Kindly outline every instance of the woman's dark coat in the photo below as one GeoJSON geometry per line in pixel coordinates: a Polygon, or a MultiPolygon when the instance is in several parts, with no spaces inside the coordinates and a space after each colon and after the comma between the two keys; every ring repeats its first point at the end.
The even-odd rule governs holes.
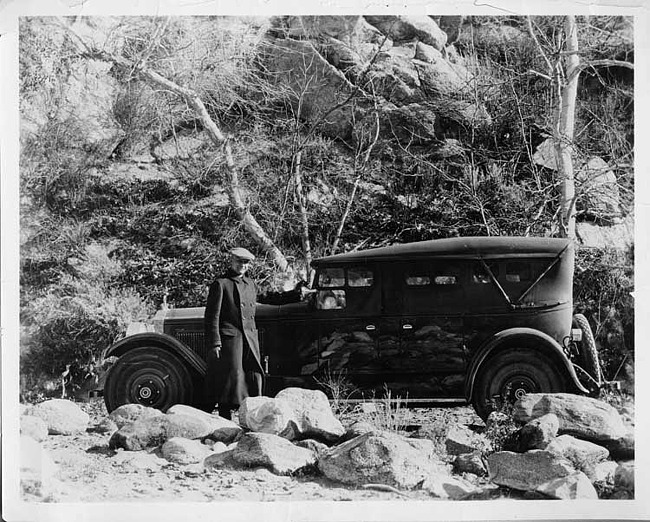
{"type": "Polygon", "coordinates": [[[206,378],[205,399],[213,408],[214,402],[237,408],[246,397],[260,395],[263,370],[260,353],[255,317],[257,290],[253,280],[245,276],[239,277],[233,272],[229,271],[225,276],[216,280],[210,287],[205,312],[205,336],[208,353],[208,368],[206,378]],[[213,349],[220,346],[220,359],[215,359],[213,349]]]}

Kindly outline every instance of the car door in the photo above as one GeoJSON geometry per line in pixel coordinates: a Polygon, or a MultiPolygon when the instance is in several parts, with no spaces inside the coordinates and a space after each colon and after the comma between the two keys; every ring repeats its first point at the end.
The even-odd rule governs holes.
{"type": "Polygon", "coordinates": [[[393,390],[403,396],[407,392],[410,398],[449,398],[462,397],[464,373],[466,365],[463,341],[464,280],[463,265],[457,261],[424,260],[419,261],[395,263],[386,267],[386,278],[391,280],[384,293],[384,316],[382,324],[382,334],[379,351],[387,382],[393,390]]]}
{"type": "Polygon", "coordinates": [[[362,264],[356,265],[320,268],[317,275],[314,316],[318,331],[319,354],[317,378],[346,378],[363,390],[373,386],[380,369],[377,351],[377,341],[379,334],[379,316],[381,299],[375,269],[372,265],[362,264]]]}

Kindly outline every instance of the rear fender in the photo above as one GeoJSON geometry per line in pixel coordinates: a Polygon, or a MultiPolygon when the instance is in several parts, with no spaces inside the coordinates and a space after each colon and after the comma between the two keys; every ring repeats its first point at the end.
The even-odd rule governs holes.
{"type": "Polygon", "coordinates": [[[134,334],[124,338],[107,348],[103,354],[103,358],[114,357],[119,357],[132,349],[144,346],[158,347],[175,354],[188,364],[190,368],[196,372],[201,377],[205,376],[207,365],[200,357],[186,346],[176,339],[168,335],[152,332],[134,334]]]}
{"type": "Polygon", "coordinates": [[[564,370],[578,391],[588,395],[589,391],[580,382],[572,364],[566,356],[560,344],[553,338],[541,331],[530,328],[512,328],[498,333],[483,345],[478,351],[470,365],[465,384],[466,397],[469,402],[473,396],[475,380],[484,363],[488,360],[491,355],[499,351],[524,347],[534,349],[547,355],[564,370]]]}

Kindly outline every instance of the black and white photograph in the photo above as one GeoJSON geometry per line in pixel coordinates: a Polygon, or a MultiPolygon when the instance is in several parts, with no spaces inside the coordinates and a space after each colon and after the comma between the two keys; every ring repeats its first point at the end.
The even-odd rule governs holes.
{"type": "Polygon", "coordinates": [[[647,385],[643,382],[648,249],[642,226],[650,203],[641,177],[647,168],[649,16],[646,6],[551,2],[526,12],[521,2],[317,3],[177,1],[128,2],[0,1],[2,241],[2,484],[4,520],[351,520],[639,520],[650,516],[647,494],[647,385]]]}

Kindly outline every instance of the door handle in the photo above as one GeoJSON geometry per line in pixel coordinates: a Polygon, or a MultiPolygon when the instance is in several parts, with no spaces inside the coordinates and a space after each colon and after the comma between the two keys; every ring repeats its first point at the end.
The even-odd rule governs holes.
{"type": "Polygon", "coordinates": [[[366,325],[365,329],[368,331],[374,331],[376,329],[375,325],[369,324],[371,325],[366,325]]]}
{"type": "Polygon", "coordinates": [[[402,327],[403,330],[412,330],[413,328],[414,327],[410,324],[403,324],[402,327]]]}

